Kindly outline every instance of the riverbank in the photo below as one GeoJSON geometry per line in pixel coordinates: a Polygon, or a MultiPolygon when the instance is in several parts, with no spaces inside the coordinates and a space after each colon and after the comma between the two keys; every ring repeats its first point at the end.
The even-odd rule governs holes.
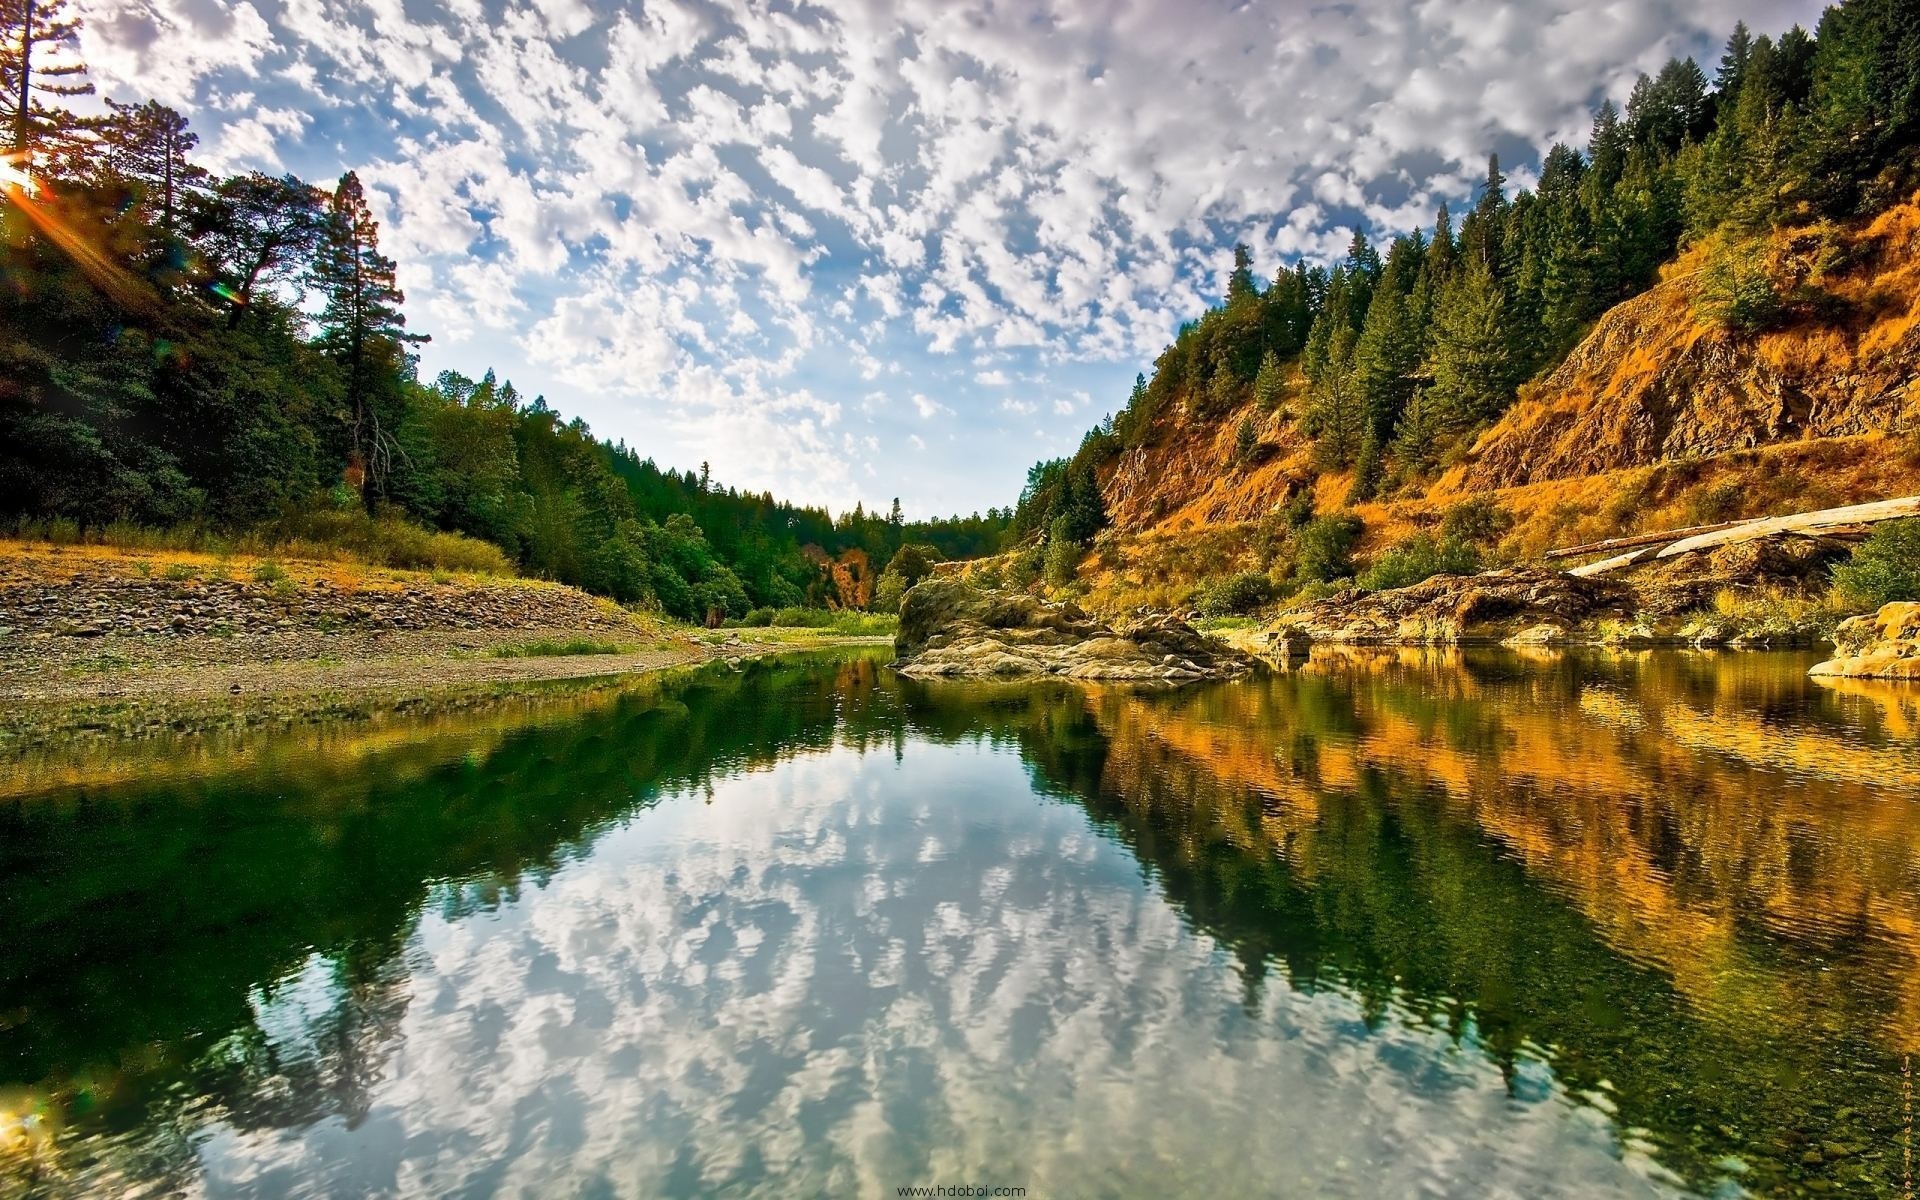
{"type": "Polygon", "coordinates": [[[284,562],[180,553],[143,554],[106,547],[0,542],[0,747],[88,730],[135,734],[148,729],[225,728],[354,714],[420,699],[495,695],[554,682],[620,676],[799,648],[886,641],[817,630],[755,628],[711,632],[676,626],[559,584],[487,575],[414,572],[331,562],[284,562]]]}

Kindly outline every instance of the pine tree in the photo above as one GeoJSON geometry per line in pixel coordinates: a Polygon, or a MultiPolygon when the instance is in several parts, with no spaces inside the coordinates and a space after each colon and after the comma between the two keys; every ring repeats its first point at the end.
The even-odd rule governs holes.
{"type": "Polygon", "coordinates": [[[1750,62],[1754,43],[1749,29],[1744,21],[1737,21],[1721,58],[1715,78],[1715,87],[1723,99],[1730,99],[1738,93],[1750,62]]]}
{"type": "Polygon", "coordinates": [[[1285,380],[1278,358],[1271,350],[1264,357],[1254,382],[1254,397],[1262,411],[1272,413],[1279,409],[1285,395],[1285,380]]]}
{"type": "Polygon", "coordinates": [[[1383,460],[1380,435],[1370,424],[1362,433],[1354,464],[1354,477],[1346,500],[1349,505],[1372,499],[1377,494],[1383,473],[1383,460]]]}
{"type": "Polygon", "coordinates": [[[89,124],[65,108],[48,106],[41,97],[66,98],[93,93],[95,87],[84,79],[86,68],[78,56],[81,19],[67,14],[67,0],[0,0],[0,118],[6,121],[14,154],[24,165],[49,150],[55,150],[89,124]]]}
{"type": "Polygon", "coordinates": [[[1393,437],[1391,450],[1396,461],[1404,470],[1419,473],[1434,465],[1439,450],[1451,431],[1441,405],[1434,398],[1430,388],[1417,388],[1408,403],[1393,437]]]}
{"type": "Polygon", "coordinates": [[[1229,305],[1256,298],[1258,293],[1253,274],[1250,248],[1242,242],[1234,247],[1234,267],[1230,275],[1226,300],[1229,305]]]}
{"type": "Polygon", "coordinates": [[[1427,253],[1427,270],[1435,282],[1443,282],[1450,273],[1459,253],[1449,206],[1442,202],[1437,212],[1433,236],[1427,253]]]}
{"type": "Polygon", "coordinates": [[[378,251],[378,223],[373,219],[356,173],[345,173],[330,200],[313,279],[326,297],[319,342],[340,369],[351,468],[357,469],[366,503],[371,507],[392,468],[394,414],[399,404],[399,385],[408,367],[407,346],[427,339],[405,332],[404,297],[395,280],[395,264],[378,251]]]}
{"type": "Polygon", "coordinates": [[[178,233],[178,220],[190,191],[204,187],[209,173],[189,160],[188,153],[199,144],[198,136],[189,131],[187,118],[172,109],[151,100],[141,105],[123,104],[110,99],[106,102],[111,114],[101,125],[99,134],[100,162],[113,175],[141,186],[144,209],[155,214],[160,228],[169,235],[178,233]]]}
{"type": "Polygon", "coordinates": [[[1511,401],[1521,374],[1508,326],[1506,297],[1486,266],[1473,265],[1459,278],[1437,305],[1428,368],[1433,378],[1432,399],[1449,428],[1466,428],[1497,416],[1511,401]]]}
{"type": "Polygon", "coordinates": [[[1413,389],[1421,355],[1419,330],[1414,326],[1406,299],[1394,279],[1390,278],[1375,293],[1364,328],[1354,347],[1352,372],[1364,414],[1364,433],[1374,435],[1377,441],[1390,433],[1413,389]]]}
{"type": "Polygon", "coordinates": [[[1323,464],[1339,468],[1351,463],[1358,449],[1366,422],[1365,401],[1353,368],[1357,334],[1342,323],[1331,337],[1327,364],[1315,385],[1307,417],[1307,432],[1317,439],[1316,452],[1323,464]]]}

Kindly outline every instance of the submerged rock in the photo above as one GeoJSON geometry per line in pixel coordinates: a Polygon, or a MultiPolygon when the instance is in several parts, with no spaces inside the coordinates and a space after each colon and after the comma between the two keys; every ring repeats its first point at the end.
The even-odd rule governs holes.
{"type": "Polygon", "coordinates": [[[1440,575],[1409,587],[1377,592],[1349,589],[1282,616],[1279,627],[1319,642],[1354,644],[1435,644],[1516,642],[1535,646],[1567,641],[1574,626],[1608,618],[1625,619],[1635,610],[1635,589],[1618,581],[1575,577],[1556,570],[1520,567],[1467,576],[1440,575]]]}
{"type": "Polygon", "coordinates": [[[1020,592],[982,590],[956,579],[935,577],[923,581],[905,594],[895,646],[897,671],[911,677],[1007,678],[1049,676],[1099,680],[1179,682],[1234,677],[1252,671],[1253,661],[1169,614],[1146,616],[1107,626],[1074,604],[1052,604],[1020,592]]]}
{"type": "Polygon", "coordinates": [[[1920,603],[1898,602],[1885,605],[1875,614],[1851,618],[1837,626],[1834,635],[1837,657],[1812,666],[1808,674],[1825,677],[1876,678],[1920,680],[1920,603]]]}

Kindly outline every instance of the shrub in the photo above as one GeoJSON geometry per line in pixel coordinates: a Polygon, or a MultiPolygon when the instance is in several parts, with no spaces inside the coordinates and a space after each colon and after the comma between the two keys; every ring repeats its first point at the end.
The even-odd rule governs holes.
{"type": "Polygon", "coordinates": [[[1258,433],[1252,418],[1248,416],[1241,419],[1236,430],[1233,457],[1232,461],[1236,464],[1244,464],[1252,454],[1258,443],[1258,433]]]}
{"type": "Polygon", "coordinates": [[[1046,552],[1044,546],[1037,543],[1025,547],[1012,556],[1007,569],[1007,583],[1017,589],[1026,589],[1039,579],[1044,568],[1046,552]]]}
{"type": "Polygon", "coordinates": [[[1836,566],[1833,573],[1837,587],[1848,600],[1860,605],[1874,607],[1896,601],[1920,599],[1920,518],[1884,522],[1855,550],[1850,562],[1836,566]]]}
{"type": "Polygon", "coordinates": [[[1193,604],[1202,615],[1213,617],[1243,615],[1256,610],[1274,599],[1275,587],[1267,575],[1256,572],[1244,572],[1204,581],[1194,594],[1193,604]]]}
{"type": "Polygon", "coordinates": [[[750,627],[768,627],[773,624],[775,617],[775,610],[769,607],[758,607],[750,610],[741,618],[740,625],[750,627]]]}
{"type": "Polygon", "coordinates": [[[1358,580],[1361,586],[1370,590],[1387,590],[1410,586],[1440,574],[1471,574],[1479,569],[1479,556],[1473,547],[1452,540],[1439,540],[1423,533],[1414,535],[1390,548],[1380,556],[1358,580]]]}
{"type": "Polygon", "coordinates": [[[1760,332],[1778,323],[1784,314],[1786,306],[1771,276],[1766,259],[1766,243],[1755,240],[1741,243],[1721,243],[1710,250],[1700,276],[1701,282],[1695,306],[1697,314],[1736,333],[1749,334],[1760,332]]]}
{"type": "Polygon", "coordinates": [[[498,647],[492,652],[495,658],[514,658],[611,655],[626,653],[631,648],[608,642],[600,642],[581,638],[564,641],[550,640],[538,640],[525,643],[498,647]]]}
{"type": "Polygon", "coordinates": [[[1083,554],[1082,547],[1070,540],[1062,538],[1050,541],[1046,550],[1044,562],[1045,581],[1052,587],[1064,587],[1073,582],[1076,576],[1078,564],[1083,554]]]}
{"type": "Polygon", "coordinates": [[[1296,531],[1295,572],[1301,580],[1326,582],[1353,575],[1352,551],[1365,526],[1358,516],[1347,512],[1340,512],[1310,520],[1296,531]]]}
{"type": "Polygon", "coordinates": [[[1440,528],[1440,535],[1443,540],[1466,546],[1486,546],[1492,544],[1513,525],[1512,516],[1496,504],[1486,499],[1477,498],[1464,501],[1453,506],[1444,514],[1440,528]]]}

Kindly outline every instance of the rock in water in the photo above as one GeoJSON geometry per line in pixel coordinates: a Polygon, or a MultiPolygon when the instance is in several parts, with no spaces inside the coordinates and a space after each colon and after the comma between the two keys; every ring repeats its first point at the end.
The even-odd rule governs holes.
{"type": "Polygon", "coordinates": [[[1056,676],[1094,680],[1179,682],[1234,677],[1253,670],[1253,661],[1174,617],[1155,614],[1108,627],[1074,604],[1051,604],[1024,593],[982,590],[955,579],[929,578],[908,591],[902,603],[894,668],[910,677],[1013,678],[1031,676],[1056,676]]]}
{"type": "Polygon", "coordinates": [[[1834,635],[1837,657],[1812,666],[1808,674],[1819,677],[1877,678],[1920,680],[1920,603],[1896,602],[1882,606],[1876,614],[1851,618],[1837,626],[1834,635]]]}

